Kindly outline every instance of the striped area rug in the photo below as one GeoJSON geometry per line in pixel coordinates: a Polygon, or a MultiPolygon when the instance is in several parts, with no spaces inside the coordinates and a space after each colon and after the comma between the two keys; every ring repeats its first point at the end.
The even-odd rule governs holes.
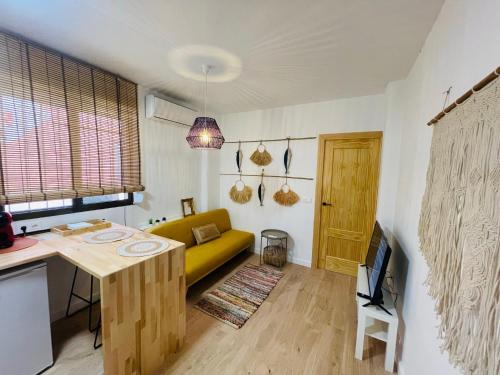
{"type": "Polygon", "coordinates": [[[251,264],[247,264],[227,280],[219,287],[205,295],[194,307],[219,320],[237,329],[241,328],[245,323],[260,306],[268,296],[272,290],[283,276],[283,272],[277,270],[268,266],[259,266],[251,264]]]}

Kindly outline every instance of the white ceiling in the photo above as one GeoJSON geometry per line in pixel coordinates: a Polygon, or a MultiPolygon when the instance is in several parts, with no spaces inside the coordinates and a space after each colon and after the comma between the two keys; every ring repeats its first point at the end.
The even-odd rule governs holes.
{"type": "Polygon", "coordinates": [[[200,108],[203,91],[202,83],[178,74],[180,68],[170,66],[172,51],[190,45],[202,45],[213,50],[224,50],[240,59],[241,74],[230,82],[214,82],[209,85],[209,109],[217,113],[238,112],[294,104],[381,93],[388,82],[406,77],[442,5],[443,0],[181,0],[174,1],[92,0],[73,1],[0,0],[0,28],[16,33],[121,75],[146,87],[154,89],[194,108],[200,108]]]}

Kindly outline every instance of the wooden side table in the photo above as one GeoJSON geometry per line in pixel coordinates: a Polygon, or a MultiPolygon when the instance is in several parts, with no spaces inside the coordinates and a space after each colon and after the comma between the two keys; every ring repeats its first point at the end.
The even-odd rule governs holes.
{"type": "Polygon", "coordinates": [[[275,229],[266,229],[261,232],[260,249],[260,264],[270,264],[277,267],[281,268],[285,264],[287,259],[287,255],[288,233],[284,231],[275,229]],[[266,239],[266,245],[263,249],[263,240],[266,239]]]}
{"type": "MultiPolygon", "coordinates": [[[[382,341],[386,342],[385,367],[386,372],[394,372],[394,364],[398,325],[398,315],[393,302],[392,296],[383,289],[383,294],[384,306],[392,315],[388,314],[377,306],[363,306],[367,300],[356,295],[357,302],[358,322],[355,354],[355,358],[359,360],[363,359],[364,336],[367,335],[382,341]]],[[[366,269],[358,264],[357,292],[367,295],[369,294],[366,269]]]]}

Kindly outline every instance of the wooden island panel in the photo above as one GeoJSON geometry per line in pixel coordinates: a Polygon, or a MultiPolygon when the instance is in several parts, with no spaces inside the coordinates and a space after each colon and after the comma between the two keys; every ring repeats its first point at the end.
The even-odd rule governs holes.
{"type": "Polygon", "coordinates": [[[184,263],[185,244],[166,238],[170,245],[164,252],[144,257],[124,257],[117,254],[117,247],[124,243],[137,240],[153,238],[157,236],[113,223],[113,228],[126,229],[133,232],[133,236],[126,240],[103,244],[90,244],[85,242],[83,234],[63,237],[53,233],[45,233],[34,236],[40,242],[29,248],[0,255],[0,269],[5,269],[56,255],[62,257],[100,280],[104,375],[140,374],[141,375],[154,375],[165,364],[168,355],[177,351],[184,342],[186,314],[185,298],[186,294],[184,263]]]}
{"type": "Polygon", "coordinates": [[[177,351],[183,344],[185,333],[186,311],[185,301],[184,246],[178,247],[101,279],[101,300],[104,374],[155,374],[164,365],[168,355],[177,351]]]}

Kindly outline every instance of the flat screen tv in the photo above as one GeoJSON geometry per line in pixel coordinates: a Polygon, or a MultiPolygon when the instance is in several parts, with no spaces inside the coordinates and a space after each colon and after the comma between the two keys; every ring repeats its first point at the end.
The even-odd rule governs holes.
{"type": "Polygon", "coordinates": [[[373,267],[377,253],[378,248],[382,238],[384,235],[383,231],[380,226],[380,224],[376,220],[374,227],[369,246],[367,254],[365,260],[365,266],[367,266],[373,268],[373,267]]]}
{"type": "Polygon", "coordinates": [[[368,296],[362,295],[361,296],[370,300],[369,304],[379,305],[383,304],[383,298],[382,287],[391,253],[391,249],[383,232],[378,222],[376,222],[374,228],[371,239],[365,262],[368,284],[369,294],[368,296]]]}

